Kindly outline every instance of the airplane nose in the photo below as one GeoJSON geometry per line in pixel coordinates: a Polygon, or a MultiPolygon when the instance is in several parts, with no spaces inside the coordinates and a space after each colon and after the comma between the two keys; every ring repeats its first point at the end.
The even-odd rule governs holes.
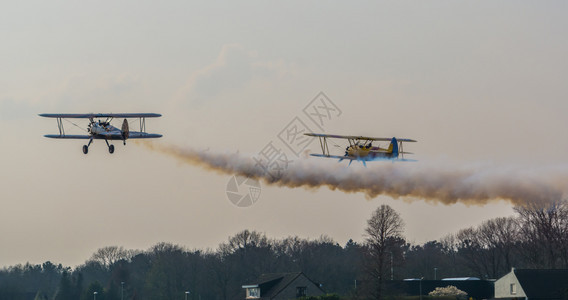
{"type": "Polygon", "coordinates": [[[127,140],[129,136],[129,127],[127,119],[124,119],[121,129],[122,133],[122,136],[125,143],[126,138],[127,140]]]}

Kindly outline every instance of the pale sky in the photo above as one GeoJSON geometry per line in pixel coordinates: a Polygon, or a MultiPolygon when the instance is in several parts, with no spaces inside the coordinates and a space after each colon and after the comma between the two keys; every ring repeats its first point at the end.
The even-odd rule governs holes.
{"type": "MultiPolygon", "coordinates": [[[[383,197],[368,200],[361,194],[348,194],[323,188],[316,191],[263,186],[260,200],[250,208],[237,208],[226,197],[225,190],[229,177],[184,164],[130,142],[126,148],[116,142],[116,152],[110,156],[103,141],[96,141],[86,156],[81,151],[84,140],[48,140],[42,135],[58,133],[55,120],[37,117],[37,113],[138,112],[163,113],[163,118],[147,120],[147,131],[165,134],[159,143],[255,155],[297,116],[302,116],[302,109],[320,92],[324,92],[343,112],[324,127],[328,133],[412,138],[420,141],[407,147],[419,161],[442,160],[448,165],[488,164],[527,169],[563,164],[568,143],[567,134],[568,22],[566,1],[417,2],[265,1],[216,2],[157,1],[31,1],[0,4],[0,128],[0,166],[0,266],[51,261],[73,266],[83,263],[98,248],[115,245],[131,249],[146,249],[158,242],[171,242],[191,248],[213,248],[242,229],[257,230],[277,239],[292,235],[314,239],[325,233],[343,245],[350,238],[361,242],[367,219],[375,208],[384,203],[399,211],[407,224],[405,236],[418,244],[495,217],[512,215],[512,206],[502,200],[485,206],[443,205],[383,197]]],[[[67,133],[82,133],[77,127],[65,122],[67,133]]],[[[71,120],[85,128],[85,121],[71,120]]],[[[320,150],[314,142],[312,152],[320,150]]]]}

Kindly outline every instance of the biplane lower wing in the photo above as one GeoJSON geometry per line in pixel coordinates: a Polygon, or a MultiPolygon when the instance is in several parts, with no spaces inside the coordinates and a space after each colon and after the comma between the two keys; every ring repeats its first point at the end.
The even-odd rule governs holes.
{"type": "Polygon", "coordinates": [[[64,139],[90,139],[93,137],[89,135],[45,135],[43,136],[47,138],[64,139]]]}
{"type": "Polygon", "coordinates": [[[355,160],[355,158],[347,156],[332,155],[314,154],[310,154],[310,156],[319,157],[328,158],[332,158],[341,160],[345,159],[350,160],[355,160]]]}
{"type": "Polygon", "coordinates": [[[354,160],[358,160],[362,161],[363,164],[366,168],[366,162],[365,160],[361,160],[353,157],[347,156],[330,155],[316,154],[309,154],[312,156],[318,157],[331,158],[338,159],[338,162],[342,162],[345,159],[349,160],[349,166],[354,160]]]}
{"type": "MultiPolygon", "coordinates": [[[[370,152],[379,153],[387,154],[392,152],[382,149],[380,150],[370,150],[370,152]]],[[[411,152],[407,152],[399,151],[398,154],[415,154],[411,152]]]]}
{"type": "Polygon", "coordinates": [[[353,161],[353,160],[360,161],[400,161],[413,162],[417,162],[417,160],[411,159],[401,158],[391,159],[393,158],[380,157],[371,159],[359,158],[348,156],[331,155],[315,154],[310,154],[310,156],[318,157],[329,158],[339,159],[340,161],[344,160],[348,160],[353,161]]]}
{"type": "Polygon", "coordinates": [[[162,134],[156,134],[140,132],[130,132],[129,135],[129,139],[139,139],[154,138],[158,138],[162,137],[162,134]]]}

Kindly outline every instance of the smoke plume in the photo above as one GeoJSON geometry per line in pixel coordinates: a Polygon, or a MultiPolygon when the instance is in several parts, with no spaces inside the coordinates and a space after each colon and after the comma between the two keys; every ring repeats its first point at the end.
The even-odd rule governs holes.
{"type": "Polygon", "coordinates": [[[568,178],[567,172],[548,172],[507,168],[499,168],[492,166],[453,166],[419,161],[414,163],[398,162],[370,162],[367,169],[354,163],[350,168],[345,162],[339,164],[324,158],[320,159],[313,157],[295,160],[280,177],[275,178],[263,171],[252,157],[236,153],[222,153],[205,150],[201,151],[193,149],[142,142],[143,145],[154,151],[166,154],[186,163],[224,174],[245,176],[259,180],[267,184],[292,188],[301,187],[311,189],[326,187],[348,193],[363,193],[368,199],[382,195],[409,200],[424,200],[448,205],[460,202],[469,205],[482,205],[494,200],[505,200],[517,205],[539,202],[557,201],[563,198],[565,191],[563,185],[568,178]]]}

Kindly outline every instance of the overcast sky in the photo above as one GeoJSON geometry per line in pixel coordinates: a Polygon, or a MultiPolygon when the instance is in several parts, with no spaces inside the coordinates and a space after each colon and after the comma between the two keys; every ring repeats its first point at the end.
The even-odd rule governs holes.
{"type": "MultiPolygon", "coordinates": [[[[311,190],[264,186],[257,204],[247,208],[235,207],[224,193],[230,177],[190,166],[131,142],[125,147],[116,142],[116,152],[110,156],[104,143],[96,141],[86,156],[80,151],[84,141],[45,139],[42,134],[57,133],[56,120],[37,117],[37,113],[140,112],[163,113],[163,118],[147,120],[147,131],[165,134],[158,143],[255,155],[272,141],[279,146],[278,134],[296,117],[308,120],[302,110],[322,91],[342,112],[327,122],[322,130],[329,133],[412,138],[420,141],[407,147],[419,161],[441,160],[446,167],[481,164],[530,169],[564,164],[567,145],[568,18],[566,1],[499,1],[483,2],[417,1],[369,2],[243,1],[236,2],[140,1],[14,1],[0,5],[0,128],[0,206],[0,266],[49,261],[75,266],[84,262],[97,248],[113,245],[144,250],[159,242],[172,242],[191,248],[213,248],[242,229],[257,230],[277,239],[291,235],[314,239],[325,233],[342,245],[350,238],[361,242],[367,219],[375,208],[384,203],[399,211],[407,224],[405,234],[410,241],[422,243],[494,217],[513,215],[511,204],[500,200],[484,206],[444,205],[384,197],[367,200],[363,194],[347,194],[327,189],[311,190]]],[[[66,121],[66,132],[80,134],[81,129],[66,121]]],[[[83,120],[71,120],[82,128],[87,126],[83,120]]],[[[314,153],[319,147],[315,142],[310,147],[314,153]]]]}

